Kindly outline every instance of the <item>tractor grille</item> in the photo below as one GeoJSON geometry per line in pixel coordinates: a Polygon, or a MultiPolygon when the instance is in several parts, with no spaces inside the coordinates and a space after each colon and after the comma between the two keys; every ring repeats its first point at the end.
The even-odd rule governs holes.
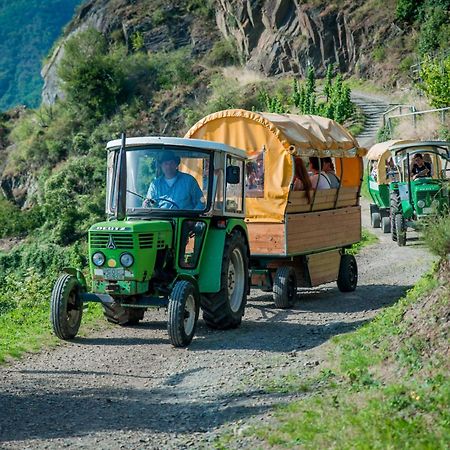
{"type": "Polygon", "coordinates": [[[129,249],[133,249],[133,235],[130,233],[92,233],[90,236],[90,246],[93,248],[106,248],[129,249]]]}
{"type": "Polygon", "coordinates": [[[142,233],[140,234],[139,235],[139,248],[144,249],[148,249],[153,248],[153,244],[154,234],[152,233],[142,233]]]}

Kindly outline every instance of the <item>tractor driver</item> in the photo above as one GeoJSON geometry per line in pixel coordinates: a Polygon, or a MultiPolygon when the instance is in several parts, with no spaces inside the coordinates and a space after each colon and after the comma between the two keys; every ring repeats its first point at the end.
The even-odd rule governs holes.
{"type": "Polygon", "coordinates": [[[431,163],[424,161],[423,157],[421,153],[415,153],[413,160],[413,165],[411,171],[413,181],[414,180],[421,177],[432,177],[432,170],[431,163]]]}
{"type": "Polygon", "coordinates": [[[143,203],[143,207],[155,207],[165,209],[196,210],[201,210],[205,208],[203,193],[194,177],[188,174],[179,171],[180,158],[173,151],[163,151],[159,158],[159,162],[162,172],[161,176],[152,181],[149,187],[146,198],[143,203]]]}

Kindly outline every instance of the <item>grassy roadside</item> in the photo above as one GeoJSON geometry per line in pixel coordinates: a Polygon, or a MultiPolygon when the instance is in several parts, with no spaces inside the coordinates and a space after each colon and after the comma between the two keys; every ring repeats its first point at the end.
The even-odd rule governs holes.
{"type": "MultiPolygon", "coordinates": [[[[447,449],[450,442],[450,413],[449,409],[450,389],[450,364],[446,355],[448,351],[448,299],[450,295],[450,279],[446,265],[446,279],[437,280],[431,273],[427,275],[395,305],[387,308],[371,322],[354,332],[333,338],[330,348],[329,365],[314,378],[307,380],[294,374],[279,380],[267,389],[281,392],[308,393],[305,399],[279,407],[268,425],[251,428],[246,434],[262,441],[264,447],[271,446],[282,447],[356,449],[381,448],[420,448],[447,449]]],[[[217,447],[223,447],[223,441],[217,447]]]]}
{"type": "MultiPolygon", "coordinates": [[[[0,292],[0,363],[4,362],[11,358],[17,358],[28,352],[35,352],[46,346],[55,346],[62,342],[52,334],[49,313],[49,303],[53,281],[44,278],[36,272],[31,271],[24,277],[13,275],[7,276],[0,292]]],[[[96,327],[98,320],[101,316],[101,308],[96,304],[89,304],[88,308],[84,311],[80,335],[84,335],[89,330],[96,327]]]]}

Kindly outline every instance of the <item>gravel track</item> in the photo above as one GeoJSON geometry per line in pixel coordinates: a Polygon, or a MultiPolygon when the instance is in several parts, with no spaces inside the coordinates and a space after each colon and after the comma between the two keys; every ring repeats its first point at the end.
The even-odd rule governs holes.
{"type": "MultiPolygon", "coordinates": [[[[418,240],[408,241],[407,247],[399,247],[379,231],[375,230],[380,240],[377,244],[363,249],[357,257],[360,275],[358,288],[354,293],[341,294],[334,283],[320,288],[299,290],[299,300],[291,311],[275,310],[270,295],[256,290],[252,292],[241,329],[226,331],[210,331],[200,319],[195,337],[188,349],[173,349],[167,340],[165,310],[148,312],[142,325],[127,328],[109,325],[84,337],[0,367],[0,448],[41,449],[47,448],[96,449],[210,448],[212,439],[225,428],[238,431],[245,428],[247,422],[269,417],[272,405],[288,399],[279,394],[267,394],[264,388],[269,381],[291,371],[307,374],[322,364],[326,354],[324,347],[332,336],[353,330],[369,320],[382,308],[393,303],[406,292],[431,265],[432,259],[418,240]]],[[[368,227],[368,205],[364,205],[363,220],[368,227]]]]}

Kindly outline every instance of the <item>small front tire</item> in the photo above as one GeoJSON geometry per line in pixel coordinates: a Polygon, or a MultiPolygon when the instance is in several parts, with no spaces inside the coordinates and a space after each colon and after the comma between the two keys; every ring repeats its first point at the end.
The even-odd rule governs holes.
{"type": "Polygon", "coordinates": [[[358,277],[358,273],[356,260],[353,255],[343,254],[341,258],[338,277],[337,282],[337,286],[341,292],[351,292],[355,290],[357,286],[358,277]]]}
{"type": "Polygon", "coordinates": [[[294,268],[290,266],[282,266],[277,269],[274,279],[273,294],[273,298],[276,308],[284,309],[292,307],[295,302],[297,294],[297,280],[294,268]]]}
{"type": "Polygon", "coordinates": [[[186,347],[192,340],[194,335],[199,313],[199,297],[195,288],[191,282],[184,280],[177,281],[169,297],[168,314],[168,320],[167,327],[170,340],[174,347],[186,347]]]}
{"type": "Polygon", "coordinates": [[[59,277],[54,286],[51,296],[50,316],[54,333],[59,338],[65,340],[73,339],[77,335],[80,325],[82,317],[83,307],[80,295],[82,288],[80,283],[74,275],[64,274],[59,277]]]}

